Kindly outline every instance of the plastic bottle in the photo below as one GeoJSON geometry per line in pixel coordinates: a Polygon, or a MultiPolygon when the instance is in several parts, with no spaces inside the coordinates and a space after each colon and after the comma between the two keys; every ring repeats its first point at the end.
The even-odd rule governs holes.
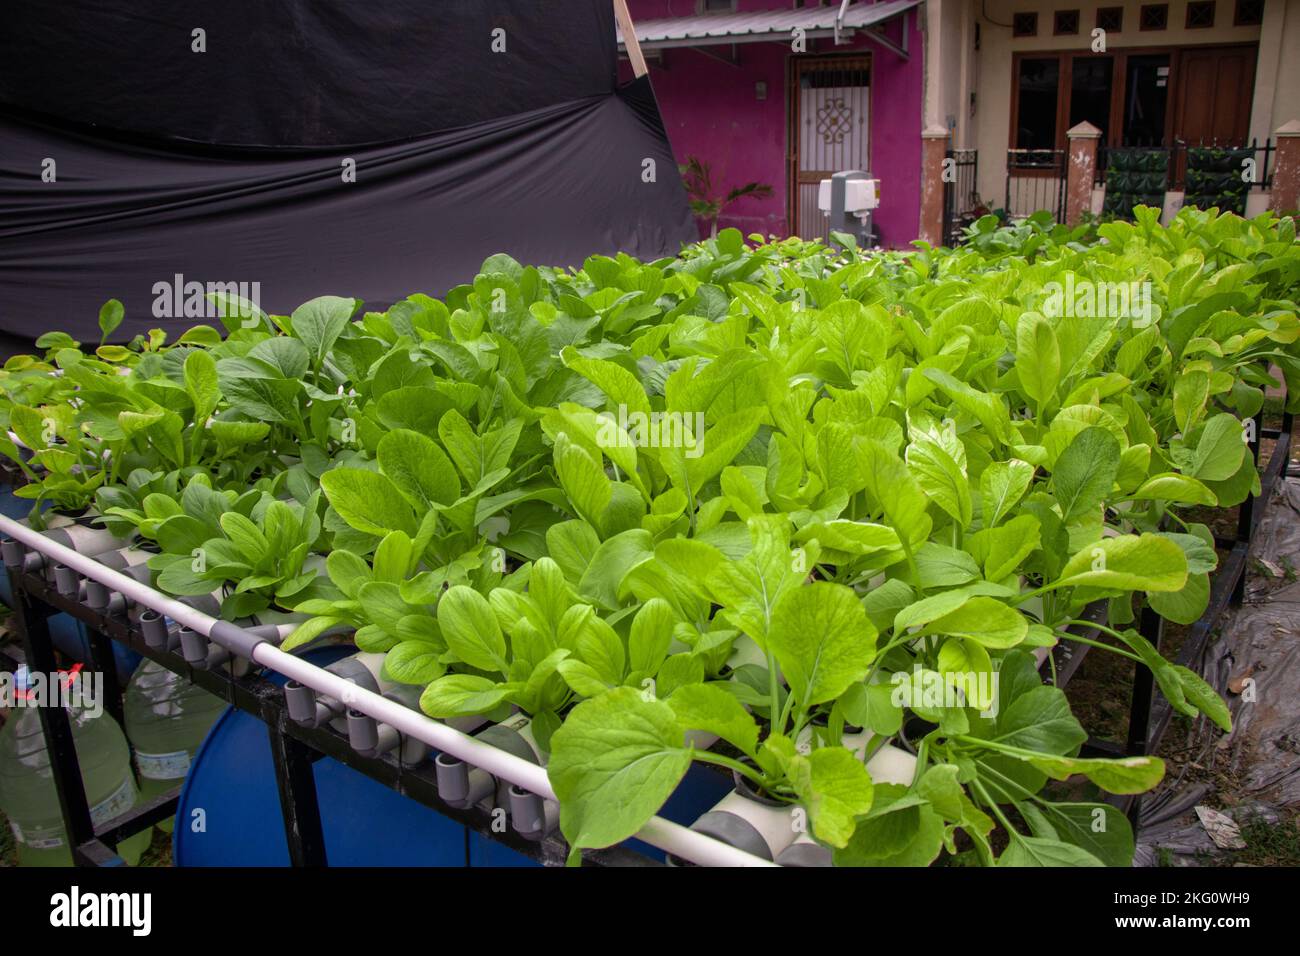
{"type": "MultiPolygon", "coordinates": [[[[72,866],[72,858],[41,725],[39,708],[17,700],[0,735],[0,808],[7,817],[16,842],[20,866],[72,866]]],[[[116,721],[105,712],[77,705],[78,695],[72,695],[73,705],[68,710],[84,786],[93,821],[98,827],[135,806],[139,798],[126,739],[116,721]]],[[[147,829],[119,843],[115,850],[127,863],[135,865],[150,841],[151,830],[147,829]]],[[[16,694],[25,696],[31,683],[26,667],[13,676],[16,694]]]]}
{"type": "MultiPolygon", "coordinates": [[[[142,798],[146,800],[177,786],[186,775],[196,752],[213,724],[225,709],[225,702],[175,673],[151,661],[146,661],[136,671],[128,685],[125,696],[124,714],[127,736],[134,750],[142,798]]],[[[171,832],[173,820],[169,818],[158,825],[165,832],[171,832]]]]}

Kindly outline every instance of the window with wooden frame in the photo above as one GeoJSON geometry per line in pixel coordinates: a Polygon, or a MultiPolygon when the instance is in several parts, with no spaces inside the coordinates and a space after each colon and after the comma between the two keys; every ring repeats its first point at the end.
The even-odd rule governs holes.
{"type": "Polygon", "coordinates": [[[1168,4],[1145,4],[1140,7],[1139,26],[1140,30],[1147,31],[1166,30],[1168,23],[1168,4]]]}
{"type": "Polygon", "coordinates": [[[1213,27],[1215,20],[1215,11],[1216,3],[1212,0],[1194,0],[1186,5],[1185,29],[1204,29],[1213,27]]]}
{"type": "Polygon", "coordinates": [[[1079,10],[1073,9],[1071,10],[1057,10],[1054,14],[1054,35],[1077,35],[1079,31],[1079,10]]]}
{"type": "Polygon", "coordinates": [[[1095,27],[1108,32],[1121,32],[1123,22],[1123,7],[1114,6],[1110,7],[1099,7],[1096,12],[1095,27]]]}
{"type": "Polygon", "coordinates": [[[1254,26],[1262,24],[1264,4],[1264,0],[1236,0],[1234,15],[1234,26],[1254,26]]]}
{"type": "Polygon", "coordinates": [[[1021,12],[1013,14],[1012,23],[1013,37],[1032,37],[1037,35],[1037,12],[1021,12]]]}
{"type": "Polygon", "coordinates": [[[1245,120],[1249,117],[1257,46],[1252,43],[1196,46],[1124,48],[1101,54],[1077,51],[1025,52],[1013,54],[1009,147],[1016,149],[1064,149],[1067,129],[1086,121],[1100,129],[1104,144],[1143,147],[1165,146],[1177,138],[1197,142],[1240,140],[1246,135],[1245,120]]]}

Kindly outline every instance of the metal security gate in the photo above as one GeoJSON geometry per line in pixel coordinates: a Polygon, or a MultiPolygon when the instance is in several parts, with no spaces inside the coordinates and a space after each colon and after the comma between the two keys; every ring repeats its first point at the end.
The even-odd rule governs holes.
{"type": "Polygon", "coordinates": [[[839,171],[854,169],[869,171],[869,96],[870,56],[836,56],[793,58],[791,68],[790,97],[789,220],[792,233],[804,239],[829,238],[828,220],[817,208],[819,182],[839,171]]]}
{"type": "Polygon", "coordinates": [[[1005,209],[1012,218],[1022,218],[1042,210],[1049,211],[1057,223],[1064,222],[1066,175],[1066,151],[1057,149],[1010,149],[1007,153],[1007,169],[1005,209]]]}

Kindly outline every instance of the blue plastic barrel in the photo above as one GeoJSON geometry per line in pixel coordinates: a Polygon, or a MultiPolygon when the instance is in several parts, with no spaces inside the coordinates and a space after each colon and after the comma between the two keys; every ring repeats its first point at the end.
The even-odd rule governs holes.
{"type": "MultiPolygon", "coordinates": [[[[289,859],[267,728],[261,720],[230,707],[214,725],[194,758],[180,797],[173,836],[173,858],[177,866],[288,866],[289,859]]],[[[326,756],[313,764],[328,862],[334,866],[535,866],[531,858],[480,835],[326,756]]],[[[732,787],[729,777],[695,766],[661,812],[666,818],[687,825],[712,807],[732,787]]],[[[353,651],[336,647],[319,649],[306,656],[316,665],[325,666],[353,651]]],[[[663,852],[635,840],[629,844],[649,856],[663,860],[663,852]]],[[[270,680],[283,685],[284,677],[271,673],[270,680]]]]}
{"type": "MultiPolygon", "coordinates": [[[[177,866],[288,866],[289,858],[268,732],[263,721],[230,707],[215,723],[195,757],[180,798],[173,837],[173,858],[177,866]]],[[[313,764],[328,862],[333,866],[466,866],[465,827],[328,757],[313,764]]],[[[346,648],[329,648],[307,655],[312,662],[321,667],[352,651],[346,648]]],[[[271,679],[283,685],[283,676],[271,674],[271,679]]]]}

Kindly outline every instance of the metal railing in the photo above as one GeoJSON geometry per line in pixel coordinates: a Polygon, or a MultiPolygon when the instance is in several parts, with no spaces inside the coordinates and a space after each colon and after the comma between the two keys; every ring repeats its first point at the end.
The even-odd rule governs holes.
{"type": "Polygon", "coordinates": [[[944,199],[943,244],[949,246],[958,245],[964,228],[977,218],[977,212],[982,206],[977,189],[978,157],[976,149],[948,149],[945,153],[944,170],[944,199]]]}
{"type": "MultiPolygon", "coordinates": [[[[1171,145],[1145,146],[1122,146],[1108,147],[1103,142],[1098,148],[1094,180],[1094,186],[1105,186],[1110,151],[1131,148],[1167,153],[1165,191],[1184,191],[1186,187],[1186,175],[1190,160],[1195,159],[1197,150],[1222,151],[1236,153],[1249,153],[1254,165],[1251,178],[1246,180],[1249,189],[1268,190],[1272,188],[1272,180],[1276,159],[1277,145],[1269,138],[1261,145],[1253,138],[1248,145],[1236,140],[1221,142],[1217,140],[1192,142],[1177,140],[1171,145]]],[[[1238,165],[1244,173],[1245,167],[1238,165]]]]}
{"type": "Polygon", "coordinates": [[[1005,208],[1011,217],[1024,217],[1041,210],[1049,210],[1058,223],[1064,220],[1066,176],[1066,151],[1057,149],[1009,149],[1007,153],[1006,195],[1005,208]]]}

